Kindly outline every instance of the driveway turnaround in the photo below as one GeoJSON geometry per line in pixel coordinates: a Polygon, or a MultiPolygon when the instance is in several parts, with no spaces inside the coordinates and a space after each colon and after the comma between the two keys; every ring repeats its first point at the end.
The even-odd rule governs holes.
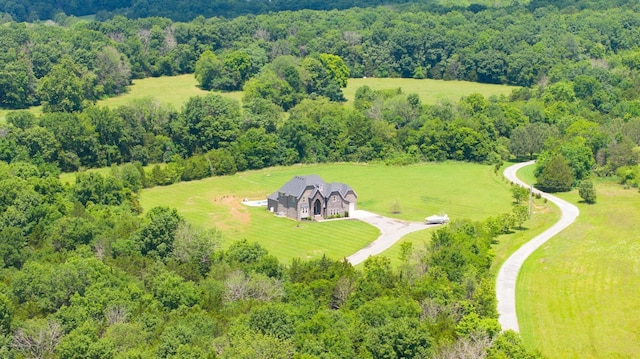
{"type": "MultiPolygon", "coordinates": [[[[534,238],[522,246],[507,259],[499,270],[497,277],[496,292],[498,304],[499,321],[503,330],[513,330],[518,332],[519,328],[516,311],[516,281],[520,270],[525,260],[537,249],[554,236],[573,223],[579,214],[579,211],[577,207],[559,198],[543,192],[533,189],[534,194],[540,193],[543,197],[557,205],[560,209],[562,214],[560,220],[547,230],[534,238]]],[[[518,179],[516,175],[517,170],[525,166],[533,164],[534,160],[510,166],[504,170],[504,176],[511,181],[517,184],[526,187],[530,187],[518,179]]]]}
{"type": "Polygon", "coordinates": [[[386,250],[403,237],[409,233],[440,225],[440,224],[427,224],[420,222],[408,222],[381,216],[364,210],[357,210],[350,213],[350,217],[357,219],[374,226],[380,230],[380,236],[373,242],[366,247],[346,258],[352,265],[356,265],[364,261],[370,256],[379,254],[386,250]]]}

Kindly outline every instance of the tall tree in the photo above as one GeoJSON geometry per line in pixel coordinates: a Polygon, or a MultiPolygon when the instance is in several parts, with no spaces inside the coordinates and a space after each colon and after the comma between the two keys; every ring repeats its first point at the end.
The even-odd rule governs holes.
{"type": "Polygon", "coordinates": [[[49,73],[42,80],[38,92],[38,96],[44,102],[43,110],[46,112],[74,112],[82,110],[85,106],[85,102],[86,98],[82,78],[82,73],[80,67],[74,63],[70,57],[65,57],[59,64],[55,65],[49,73]]]}

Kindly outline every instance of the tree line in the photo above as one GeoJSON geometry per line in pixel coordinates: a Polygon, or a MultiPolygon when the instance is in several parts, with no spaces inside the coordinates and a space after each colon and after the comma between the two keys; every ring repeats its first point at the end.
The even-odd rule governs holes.
{"type": "Polygon", "coordinates": [[[38,165],[45,164],[67,172],[126,163],[138,163],[144,186],[162,185],[278,165],[342,161],[364,162],[377,161],[400,165],[424,161],[456,160],[498,164],[513,157],[538,158],[538,187],[553,191],[569,189],[594,173],[603,176],[618,175],[634,186],[640,136],[640,118],[632,112],[638,102],[636,94],[625,90],[619,70],[637,78],[635,71],[622,66],[603,71],[590,66],[572,80],[564,79],[545,87],[517,90],[509,97],[484,98],[481,94],[472,94],[458,101],[425,106],[416,94],[406,94],[401,89],[375,90],[365,86],[356,91],[353,106],[348,106],[317,93],[342,95],[340,86],[346,78],[331,74],[317,57],[300,60],[286,56],[277,59],[255,78],[247,82],[242,103],[217,94],[193,97],[179,110],[146,98],[114,109],[91,106],[80,112],[48,112],[37,116],[27,111],[9,112],[0,137],[0,159],[8,162],[25,161],[38,165]],[[577,95],[584,81],[591,81],[596,89],[603,86],[591,72],[597,72],[599,77],[616,76],[599,108],[595,107],[592,96],[577,95]],[[325,80],[305,82],[310,76],[304,64],[320,68],[325,80]],[[160,163],[151,170],[144,171],[141,166],[160,163]]]}
{"type": "MultiPolygon", "coordinates": [[[[132,18],[142,18],[156,16],[170,18],[175,21],[189,21],[201,15],[207,17],[219,16],[229,18],[250,14],[262,14],[272,12],[307,10],[340,10],[358,7],[362,8],[386,5],[405,6],[414,2],[405,0],[382,1],[378,0],[342,1],[319,1],[309,0],[303,1],[281,0],[237,1],[239,0],[195,1],[188,3],[172,0],[122,0],[106,2],[88,1],[81,3],[65,0],[61,0],[54,3],[40,0],[0,0],[0,9],[8,16],[17,21],[32,21],[54,19],[61,14],[76,16],[94,15],[101,21],[117,15],[122,15],[132,18]]],[[[419,2],[421,9],[442,13],[456,10],[483,11],[493,7],[505,7],[524,6],[532,10],[542,7],[553,6],[562,9],[574,10],[587,8],[600,9],[629,4],[629,1],[618,1],[612,4],[607,2],[576,0],[532,0],[526,1],[512,0],[494,1],[480,0],[472,1],[467,7],[460,3],[451,3],[439,0],[419,2]]]]}
{"type": "MultiPolygon", "coordinates": [[[[639,35],[633,30],[640,22],[632,3],[613,8],[597,7],[564,12],[553,6],[533,7],[488,8],[482,11],[463,9],[442,12],[432,11],[414,3],[395,8],[373,7],[333,11],[304,10],[227,18],[201,16],[188,22],[175,22],[167,18],[153,17],[134,19],[118,16],[103,22],[81,20],[63,15],[56,17],[56,22],[28,24],[6,21],[0,28],[0,99],[4,108],[23,108],[37,104],[57,103],[62,82],[70,89],[65,95],[71,103],[51,110],[77,110],[82,103],[122,93],[132,78],[193,73],[200,58],[209,59],[211,67],[220,78],[212,88],[239,89],[265,65],[285,54],[302,59],[310,55],[329,54],[340,57],[348,68],[350,77],[395,77],[461,80],[518,85],[528,87],[546,80],[568,64],[592,59],[596,61],[634,50],[639,35]]],[[[636,67],[632,54],[629,63],[636,67]]]]}

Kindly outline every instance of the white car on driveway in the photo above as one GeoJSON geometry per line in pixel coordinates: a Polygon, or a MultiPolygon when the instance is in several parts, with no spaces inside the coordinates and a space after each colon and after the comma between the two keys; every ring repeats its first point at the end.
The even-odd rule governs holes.
{"type": "Polygon", "coordinates": [[[428,224],[442,224],[447,223],[449,222],[449,218],[447,214],[441,214],[437,215],[433,215],[425,218],[425,223],[428,224]]]}

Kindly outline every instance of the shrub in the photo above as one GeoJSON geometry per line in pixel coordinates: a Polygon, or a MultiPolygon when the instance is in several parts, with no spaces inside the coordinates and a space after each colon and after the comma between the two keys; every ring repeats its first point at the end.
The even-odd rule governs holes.
{"type": "Polygon", "coordinates": [[[558,154],[549,161],[537,177],[537,187],[548,192],[560,192],[569,191],[572,187],[575,178],[567,160],[564,156],[558,154]]]}
{"type": "Polygon", "coordinates": [[[590,180],[582,180],[579,186],[579,194],[582,199],[587,203],[592,204],[596,202],[596,192],[595,188],[593,184],[590,180]]]}

